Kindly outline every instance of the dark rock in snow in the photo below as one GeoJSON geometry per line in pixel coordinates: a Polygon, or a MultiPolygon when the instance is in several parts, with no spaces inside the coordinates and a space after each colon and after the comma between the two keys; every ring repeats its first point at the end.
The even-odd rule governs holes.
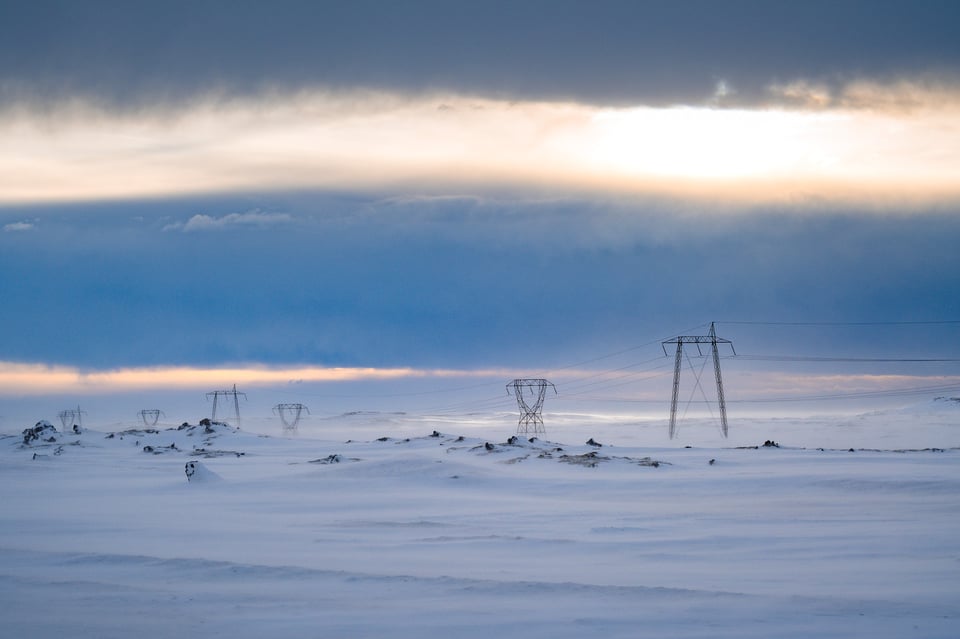
{"type": "Polygon", "coordinates": [[[42,440],[46,442],[52,443],[56,441],[56,436],[57,430],[51,423],[45,420],[42,420],[36,423],[34,427],[25,429],[22,434],[24,445],[30,445],[32,441],[42,440]]]}
{"type": "Polygon", "coordinates": [[[441,435],[438,431],[434,430],[430,436],[430,437],[435,438],[439,438],[441,435]]]}
{"type": "Polygon", "coordinates": [[[710,459],[708,463],[710,464],[708,465],[714,465],[716,461],[716,459],[710,459]]]}
{"type": "Polygon", "coordinates": [[[779,444],[772,440],[767,440],[763,443],[763,447],[780,447],[779,444]]]}
{"type": "Polygon", "coordinates": [[[597,451],[592,451],[581,455],[563,455],[559,458],[561,462],[589,467],[596,467],[600,461],[606,461],[610,458],[598,456],[597,451]]]}
{"type": "Polygon", "coordinates": [[[588,445],[596,447],[602,447],[602,444],[597,442],[591,437],[586,443],[588,445]]]}
{"type": "Polygon", "coordinates": [[[518,437],[516,436],[512,436],[507,440],[506,444],[511,445],[515,445],[518,441],[518,437]]]}
{"type": "Polygon", "coordinates": [[[487,441],[484,445],[484,446],[487,451],[491,451],[495,449],[495,446],[492,444],[488,442],[487,441]]]}

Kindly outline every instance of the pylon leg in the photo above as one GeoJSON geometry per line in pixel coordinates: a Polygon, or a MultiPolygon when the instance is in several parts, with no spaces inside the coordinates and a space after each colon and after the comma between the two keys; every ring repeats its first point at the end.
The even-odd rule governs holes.
{"type": "MultiPolygon", "coordinates": [[[[725,439],[728,435],[728,426],[723,387],[721,374],[719,354],[715,335],[713,335],[714,338],[711,343],[717,389],[718,401],[721,418],[721,424],[722,434],[725,439]]],[[[711,331],[713,330],[711,325],[711,331]]]]}
{"type": "Polygon", "coordinates": [[[675,436],[677,407],[679,391],[679,383],[682,360],[682,340],[678,340],[675,358],[675,368],[674,372],[669,429],[669,436],[671,440],[675,436]]]}

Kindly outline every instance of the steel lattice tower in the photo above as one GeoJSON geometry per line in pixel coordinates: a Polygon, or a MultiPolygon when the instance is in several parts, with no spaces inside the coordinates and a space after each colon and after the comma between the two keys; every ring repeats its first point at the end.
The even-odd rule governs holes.
{"type": "Polygon", "coordinates": [[[207,398],[213,398],[213,404],[211,421],[215,421],[217,416],[218,401],[221,396],[225,398],[232,397],[234,406],[234,413],[237,424],[235,425],[240,428],[240,421],[239,398],[241,395],[246,400],[246,393],[238,392],[234,383],[232,390],[218,390],[210,392],[206,394],[207,398]]]}
{"type": "Polygon", "coordinates": [[[544,434],[545,430],[541,412],[546,396],[547,386],[552,387],[556,395],[556,387],[546,379],[516,379],[506,385],[508,396],[513,388],[513,394],[516,398],[520,414],[518,422],[517,434],[544,434]]]}
{"type": "Polygon", "coordinates": [[[72,409],[66,409],[59,412],[58,415],[62,425],[63,432],[66,432],[68,428],[72,428],[74,423],[75,411],[72,409]]]}
{"type": "Polygon", "coordinates": [[[143,421],[145,426],[155,426],[158,422],[160,415],[166,416],[160,409],[143,409],[137,413],[143,421]]]}
{"type": "Polygon", "coordinates": [[[728,344],[736,356],[731,340],[716,337],[715,326],[711,321],[709,334],[705,336],[681,336],[661,342],[666,356],[666,344],[676,344],[675,361],[669,429],[669,435],[671,439],[675,436],[676,428],[676,418],[679,389],[680,372],[682,364],[683,344],[693,344],[697,346],[698,351],[702,357],[701,345],[709,343],[714,366],[714,370],[721,421],[722,434],[726,438],[728,434],[728,425],[720,365],[718,344],[728,344]]]}
{"type": "Polygon", "coordinates": [[[60,421],[65,432],[75,426],[82,429],[82,415],[87,413],[85,411],[81,411],[79,404],[76,409],[68,409],[60,411],[58,414],[60,421]]]}
{"type": "Polygon", "coordinates": [[[274,412],[279,415],[284,426],[284,431],[291,431],[296,430],[298,424],[301,418],[302,411],[306,411],[307,415],[311,413],[305,405],[298,403],[280,403],[273,407],[274,412]],[[287,416],[288,412],[292,417],[292,421],[288,420],[287,416]]]}

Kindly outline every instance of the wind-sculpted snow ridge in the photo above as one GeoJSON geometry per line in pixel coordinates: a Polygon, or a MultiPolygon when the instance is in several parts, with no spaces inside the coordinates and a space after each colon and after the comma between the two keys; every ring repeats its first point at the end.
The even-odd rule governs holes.
{"type": "Polygon", "coordinates": [[[506,637],[580,639],[584,637],[631,638],[640,636],[701,637],[806,638],[829,630],[843,636],[897,637],[900,631],[931,637],[950,637],[953,609],[933,602],[905,606],[868,596],[845,601],[829,597],[787,597],[774,594],[748,594],[701,588],[694,589],[636,585],[614,586],[568,581],[504,580],[386,574],[142,555],[45,552],[0,549],[5,568],[0,587],[5,596],[4,630],[12,636],[49,637],[124,637],[134,627],[142,639],[196,634],[198,626],[207,634],[235,638],[326,636],[422,638],[448,636],[471,638],[506,637]],[[39,616],[31,603],[53,597],[58,605],[39,616]],[[110,615],[100,614],[96,601],[125,602],[112,608],[110,615]],[[61,577],[51,584],[35,578],[36,574],[56,573],[61,577]],[[142,610],[158,610],[144,625],[142,610]],[[57,615],[57,610],[70,612],[70,618],[57,615]]]}
{"type": "MultiPolygon", "coordinates": [[[[42,450],[51,447],[55,454],[61,455],[65,444],[78,447],[103,446],[103,440],[118,446],[132,445],[147,455],[184,455],[194,458],[245,457],[249,448],[257,449],[284,441],[263,435],[250,435],[228,424],[204,419],[197,425],[185,423],[175,428],[134,428],[105,434],[90,429],[82,433],[59,433],[47,422],[40,422],[35,428],[24,430],[24,443],[20,446],[42,450]]],[[[503,442],[493,443],[482,438],[446,435],[435,430],[429,436],[395,439],[385,436],[375,440],[380,444],[404,445],[425,443],[442,448],[448,455],[469,453],[492,457],[499,463],[512,465],[531,460],[550,460],[567,464],[592,468],[606,463],[624,463],[639,466],[657,467],[668,462],[653,459],[649,456],[633,457],[624,455],[600,454],[598,449],[602,446],[591,438],[583,445],[567,446],[534,437],[528,439],[513,435],[503,442]]],[[[334,464],[363,461],[363,457],[346,455],[336,452],[308,461],[315,464],[334,464]]],[[[344,444],[345,448],[366,446],[371,443],[349,440],[344,444]]]]}
{"type": "Polygon", "coordinates": [[[264,437],[259,435],[250,435],[228,424],[205,419],[195,426],[185,422],[180,427],[162,429],[152,428],[133,428],[115,432],[105,433],[86,428],[81,432],[76,431],[60,432],[48,422],[42,421],[35,426],[24,430],[20,447],[42,452],[35,453],[42,456],[49,449],[58,455],[63,453],[66,445],[81,448],[101,448],[108,447],[123,448],[136,447],[143,453],[157,455],[173,453],[208,458],[224,456],[242,457],[247,453],[240,449],[264,437]]]}
{"type": "MultiPolygon", "coordinates": [[[[505,464],[516,464],[530,460],[554,460],[564,463],[588,467],[595,467],[601,463],[620,462],[642,466],[658,467],[665,462],[654,460],[647,456],[639,458],[624,456],[602,455],[592,448],[599,446],[592,438],[583,446],[564,446],[534,437],[528,439],[517,436],[511,436],[503,443],[492,443],[486,440],[461,436],[449,436],[435,430],[430,436],[415,439],[422,441],[435,441],[438,446],[444,447],[447,454],[468,451],[477,455],[492,456],[499,462],[505,464]]],[[[393,442],[399,444],[407,444],[415,440],[407,438],[393,442]]],[[[389,442],[391,438],[383,437],[376,441],[389,442]]]]}

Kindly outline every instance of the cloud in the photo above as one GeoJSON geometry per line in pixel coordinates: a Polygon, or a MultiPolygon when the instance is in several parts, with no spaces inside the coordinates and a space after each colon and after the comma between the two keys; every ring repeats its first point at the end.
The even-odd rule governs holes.
{"type": "Polygon", "coordinates": [[[294,219],[291,215],[282,213],[266,213],[258,211],[250,211],[245,213],[233,213],[219,217],[215,217],[203,214],[197,214],[193,216],[185,223],[172,223],[163,227],[163,231],[178,231],[186,232],[219,230],[229,228],[256,227],[260,228],[291,223],[294,219]]]}
{"type": "MultiPolygon", "coordinates": [[[[244,100],[203,100],[184,105],[175,115],[163,111],[121,114],[82,104],[48,115],[13,109],[0,113],[0,133],[6,142],[0,153],[0,171],[9,178],[0,189],[0,204],[102,200],[260,191],[304,190],[385,192],[436,195],[469,192],[652,195],[734,201],[792,201],[798,197],[874,202],[879,198],[934,201],[960,196],[960,90],[927,90],[910,83],[851,85],[831,99],[814,84],[794,83],[779,88],[780,94],[801,103],[805,108],[599,107],[568,102],[521,102],[457,95],[411,96],[370,92],[267,94],[244,100]],[[830,108],[808,105],[830,99],[830,108]]],[[[254,212],[223,216],[198,215],[183,224],[183,231],[287,222],[283,215],[254,212]]]]}
{"type": "Polygon", "coordinates": [[[3,226],[3,232],[21,232],[33,230],[35,227],[33,223],[27,222],[16,222],[12,223],[9,223],[3,226]]]}
{"type": "Polygon", "coordinates": [[[955,29],[960,11],[953,2],[881,2],[861,0],[803,2],[663,3],[598,0],[594,2],[507,1],[390,3],[366,0],[346,3],[285,2],[277,5],[243,1],[225,12],[221,3],[208,0],[150,6],[86,2],[81,10],[72,3],[46,1],[40,10],[31,3],[0,3],[0,102],[18,93],[64,97],[86,95],[135,109],[166,100],[178,101],[216,87],[229,95],[248,95],[265,90],[378,88],[387,91],[419,93],[438,88],[455,93],[486,94],[521,100],[575,100],[597,104],[701,104],[710,97],[717,76],[727,79],[740,95],[758,93],[775,78],[849,78],[860,72],[875,78],[933,68],[956,69],[959,63],[955,29]],[[251,48],[250,42],[271,44],[251,48]]]}
{"type": "Polygon", "coordinates": [[[775,100],[789,106],[808,109],[822,109],[831,106],[833,99],[830,87],[825,84],[802,80],[796,80],[785,84],[774,84],[769,87],[769,91],[775,100]]]}
{"type": "Polygon", "coordinates": [[[914,78],[899,79],[891,82],[880,82],[866,79],[851,82],[844,86],[837,100],[840,107],[848,109],[858,109],[903,116],[935,116],[938,112],[955,110],[960,101],[960,85],[957,77],[946,79],[941,76],[921,76],[914,78]]]}
{"type": "Polygon", "coordinates": [[[154,367],[101,370],[82,370],[77,367],[0,361],[0,395],[40,395],[57,393],[80,394],[96,394],[141,391],[156,391],[210,388],[228,383],[248,387],[290,384],[292,379],[299,383],[327,383],[386,380],[507,377],[519,375],[516,371],[502,370],[472,370],[352,367],[277,367],[257,366],[204,368],[196,367],[154,367]]]}
{"type": "Polygon", "coordinates": [[[912,119],[905,116],[934,116],[946,112],[955,112],[960,104],[960,78],[949,75],[920,74],[914,77],[900,78],[884,81],[863,78],[843,83],[798,79],[785,83],[772,83],[767,90],[774,106],[813,111],[828,110],[847,112],[867,111],[893,118],[912,119]]]}

